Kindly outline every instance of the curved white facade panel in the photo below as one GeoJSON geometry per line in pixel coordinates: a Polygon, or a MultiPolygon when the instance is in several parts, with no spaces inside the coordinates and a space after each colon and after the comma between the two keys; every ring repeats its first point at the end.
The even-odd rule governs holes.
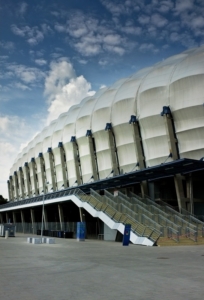
{"type": "Polygon", "coordinates": [[[66,161],[68,173],[68,178],[69,186],[71,186],[75,184],[75,182],[78,183],[79,179],[77,175],[77,170],[76,161],[78,165],[79,156],[78,158],[79,155],[76,143],[75,144],[76,128],[76,120],[81,106],[80,104],[78,105],[72,106],[69,110],[67,114],[67,117],[64,126],[63,133],[63,137],[62,137],[64,149],[66,157],[66,161]]]}
{"type": "Polygon", "coordinates": [[[80,110],[78,116],[76,120],[76,137],[79,151],[80,155],[81,173],[82,177],[82,182],[85,183],[93,176],[93,172],[92,157],[91,158],[92,153],[90,151],[90,145],[88,141],[89,137],[87,135],[86,137],[87,131],[87,130],[91,130],[91,115],[94,107],[96,103],[96,97],[87,97],[83,103],[83,105],[80,110]]]}
{"type": "Polygon", "coordinates": [[[197,159],[203,156],[204,142],[204,71],[204,47],[200,48],[195,50],[182,61],[177,67],[172,77],[170,87],[170,107],[172,107],[174,116],[176,133],[179,143],[180,158],[192,158],[197,159]]]}
{"type": "Polygon", "coordinates": [[[192,49],[171,57],[149,68],[142,69],[126,79],[121,79],[110,87],[99,90],[95,95],[83,99],[80,104],[72,106],[68,111],[62,114],[31,141],[27,147],[18,155],[10,171],[15,198],[29,191],[29,185],[26,181],[30,182],[31,193],[41,193],[45,187],[45,181],[49,181],[48,189],[58,190],[64,187],[76,185],[126,172],[133,170],[140,160],[139,168],[157,165],[163,163],[172,152],[178,151],[169,159],[186,158],[199,159],[204,156],[204,46],[192,49]],[[21,166],[23,170],[24,188],[23,186],[19,169],[21,166]],[[29,177],[26,172],[25,162],[29,163],[29,177]],[[19,174],[14,176],[14,171],[19,174]]]}
{"type": "Polygon", "coordinates": [[[67,176],[66,159],[64,151],[60,151],[63,150],[59,147],[59,143],[62,143],[64,125],[66,121],[67,115],[67,113],[62,113],[57,120],[57,122],[52,135],[52,139],[51,143],[52,151],[54,156],[55,168],[57,184],[57,189],[60,190],[63,186],[66,187],[68,186],[67,180],[67,176]],[[65,174],[66,180],[64,177],[65,174]]]}

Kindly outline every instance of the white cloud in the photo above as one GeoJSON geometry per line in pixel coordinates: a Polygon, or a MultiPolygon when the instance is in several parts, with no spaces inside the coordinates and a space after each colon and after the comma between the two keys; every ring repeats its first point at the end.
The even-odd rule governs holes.
{"type": "Polygon", "coordinates": [[[15,47],[13,42],[7,41],[3,41],[1,42],[0,43],[0,47],[1,47],[7,50],[14,50],[15,47]]]}
{"type": "Polygon", "coordinates": [[[79,53],[80,53],[85,56],[93,56],[98,54],[102,51],[101,46],[100,44],[96,43],[91,43],[85,40],[83,40],[78,42],[74,45],[76,49],[79,53]]]}
{"type": "Polygon", "coordinates": [[[61,61],[53,61],[50,65],[50,71],[45,81],[45,94],[48,98],[49,105],[48,110],[47,125],[53,120],[57,118],[61,113],[66,111],[73,105],[78,103],[87,96],[93,95],[95,92],[91,90],[91,84],[82,76],[76,76],[75,71],[71,63],[66,60],[61,61]]]}
{"type": "Polygon", "coordinates": [[[27,10],[28,4],[24,2],[22,2],[19,4],[19,8],[18,12],[21,14],[25,14],[26,10],[27,10]]]}
{"type": "Polygon", "coordinates": [[[155,53],[159,52],[159,48],[158,50],[152,43],[143,43],[139,48],[140,51],[143,52],[151,52],[155,53]]]}
{"type": "Polygon", "coordinates": [[[151,21],[153,25],[157,27],[161,27],[165,26],[168,22],[168,20],[162,16],[158,14],[153,14],[151,17],[151,21]]]}
{"type": "Polygon", "coordinates": [[[24,83],[29,84],[40,82],[44,77],[44,73],[40,70],[36,68],[29,67],[22,65],[12,64],[8,64],[6,67],[9,72],[9,75],[13,77],[15,76],[16,77],[23,81],[24,83]]]}
{"type": "Polygon", "coordinates": [[[104,49],[109,51],[113,53],[115,53],[121,56],[125,53],[125,49],[119,46],[108,45],[104,45],[104,49]]]}
{"type": "Polygon", "coordinates": [[[194,0],[177,0],[176,3],[175,11],[178,13],[181,13],[192,9],[194,4],[194,0]]]}
{"type": "Polygon", "coordinates": [[[35,63],[40,66],[46,65],[47,63],[47,61],[43,59],[35,59],[35,63]]]}
{"type": "Polygon", "coordinates": [[[138,22],[143,25],[145,25],[149,23],[150,19],[150,17],[146,15],[142,15],[138,18],[138,22]]]}
{"type": "Polygon", "coordinates": [[[108,61],[105,59],[100,59],[98,63],[99,63],[99,65],[103,66],[107,65],[108,61]]]}
{"type": "MultiPolygon", "coordinates": [[[[21,37],[25,37],[27,41],[31,46],[35,46],[36,45],[44,39],[44,35],[43,32],[40,31],[37,26],[32,27],[26,26],[24,26],[20,28],[14,24],[12,24],[11,27],[12,32],[16,35],[21,37]]],[[[44,32],[45,30],[45,25],[46,24],[42,25],[44,32]]]]}
{"type": "Polygon", "coordinates": [[[14,86],[24,91],[27,90],[31,90],[29,87],[19,82],[17,82],[13,85],[16,85],[14,86]]]}

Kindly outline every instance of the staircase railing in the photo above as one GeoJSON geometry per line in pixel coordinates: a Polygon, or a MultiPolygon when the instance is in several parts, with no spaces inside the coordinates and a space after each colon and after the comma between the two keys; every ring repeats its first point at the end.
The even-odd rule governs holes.
{"type": "Polygon", "coordinates": [[[188,238],[194,241],[195,242],[197,242],[198,234],[198,232],[197,231],[192,229],[193,228],[187,227],[186,228],[186,233],[185,233],[187,238],[188,238]]]}

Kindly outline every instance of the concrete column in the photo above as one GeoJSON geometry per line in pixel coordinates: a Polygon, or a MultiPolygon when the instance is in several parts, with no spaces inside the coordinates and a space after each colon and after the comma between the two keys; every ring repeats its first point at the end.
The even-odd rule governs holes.
{"type": "Polygon", "coordinates": [[[35,230],[35,218],[34,209],[30,209],[31,216],[32,228],[33,233],[34,235],[36,231],[35,230]]]}
{"type": "Polygon", "coordinates": [[[63,209],[61,204],[58,204],[58,207],[59,217],[61,230],[64,230],[64,218],[63,209]]]}
{"type": "Polygon", "coordinates": [[[192,174],[190,173],[188,178],[187,181],[187,198],[189,199],[190,205],[190,213],[193,214],[194,214],[194,206],[193,191],[193,185],[192,174]]]}
{"type": "Polygon", "coordinates": [[[16,224],[16,214],[13,210],[12,214],[13,218],[13,223],[16,224]]]}
{"type": "Polygon", "coordinates": [[[80,221],[81,222],[85,222],[85,218],[84,209],[79,207],[80,221]]]}
{"type": "Polygon", "coordinates": [[[120,174],[119,170],[119,166],[117,156],[117,149],[116,147],[114,134],[111,123],[107,123],[105,129],[107,133],[109,147],[111,155],[111,165],[113,172],[113,176],[119,175],[120,174]]]}
{"type": "Polygon", "coordinates": [[[91,167],[94,181],[95,180],[99,179],[98,178],[98,174],[96,160],[96,156],[94,150],[94,142],[92,137],[92,133],[91,130],[87,130],[86,136],[87,136],[89,150],[91,161],[91,167]]]}
{"type": "Polygon", "coordinates": [[[14,175],[14,187],[15,197],[18,201],[19,200],[19,196],[18,183],[17,173],[15,170],[14,175]]]}
{"type": "Polygon", "coordinates": [[[21,219],[23,231],[24,234],[25,232],[25,222],[24,213],[22,209],[21,211],[21,219]]]}
{"type": "Polygon", "coordinates": [[[10,195],[11,199],[9,200],[13,201],[14,199],[14,193],[13,180],[12,176],[9,176],[10,188],[10,195]]]}
{"type": "Polygon", "coordinates": [[[25,196],[27,197],[31,197],[31,191],[30,186],[31,188],[30,181],[29,167],[27,162],[25,162],[23,169],[24,178],[25,190],[25,196]]]}
{"type": "MultiPolygon", "coordinates": [[[[166,130],[168,138],[168,142],[171,156],[172,156],[173,161],[174,160],[180,159],[179,158],[178,141],[176,136],[174,122],[172,114],[170,108],[166,106],[164,106],[161,115],[164,119],[166,130]]],[[[178,174],[174,176],[174,180],[177,197],[177,199],[180,212],[182,208],[186,209],[185,204],[184,190],[182,182],[182,175],[178,174]]]]}
{"type": "MultiPolygon", "coordinates": [[[[139,170],[146,168],[145,159],[143,149],[142,140],[140,132],[139,123],[136,117],[137,116],[132,115],[130,119],[129,124],[131,125],[134,143],[135,151],[137,159],[138,167],[139,170]]],[[[143,181],[140,183],[142,198],[146,197],[145,196],[145,195],[149,195],[148,190],[148,186],[147,181],[143,181]]]]}
{"type": "Polygon", "coordinates": [[[23,200],[25,198],[25,194],[24,183],[23,176],[22,167],[19,167],[19,171],[17,172],[19,185],[19,190],[20,196],[23,200]]]}
{"type": "Polygon", "coordinates": [[[76,142],[76,138],[77,137],[73,136],[71,138],[71,149],[73,153],[74,161],[75,175],[76,173],[77,183],[78,185],[82,184],[82,181],[80,169],[81,168],[80,165],[80,158],[78,148],[78,146],[76,142]]]}
{"type": "Polygon", "coordinates": [[[0,215],[0,223],[3,224],[4,223],[3,220],[3,216],[1,212],[0,215]]]}
{"type": "Polygon", "coordinates": [[[9,223],[9,216],[7,212],[6,213],[6,223],[9,223]]]}
{"type": "Polygon", "coordinates": [[[37,189],[36,171],[35,162],[35,158],[32,158],[30,163],[28,164],[29,166],[30,173],[31,187],[31,191],[30,191],[31,193],[30,194],[36,195],[38,194],[37,189]]]}

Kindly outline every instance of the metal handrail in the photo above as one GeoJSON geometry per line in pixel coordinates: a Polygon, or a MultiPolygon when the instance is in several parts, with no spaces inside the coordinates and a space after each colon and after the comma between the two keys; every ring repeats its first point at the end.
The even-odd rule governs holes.
{"type": "Polygon", "coordinates": [[[195,242],[199,241],[197,240],[198,236],[198,234],[197,230],[194,230],[189,227],[186,227],[186,232],[185,233],[186,237],[194,241],[195,242]]]}
{"type": "Polygon", "coordinates": [[[167,227],[167,232],[168,238],[170,238],[176,242],[179,242],[179,231],[174,229],[175,228],[169,227],[167,227]]]}

